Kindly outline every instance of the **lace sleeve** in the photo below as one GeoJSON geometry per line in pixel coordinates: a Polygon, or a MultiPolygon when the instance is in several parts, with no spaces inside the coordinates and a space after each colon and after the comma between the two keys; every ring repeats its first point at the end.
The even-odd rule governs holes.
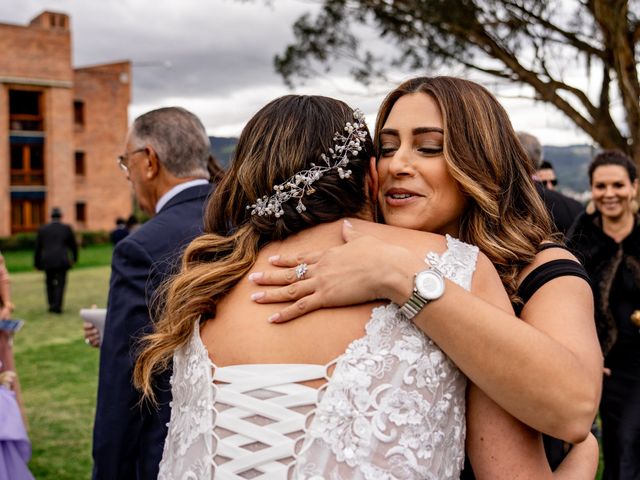
{"type": "Polygon", "coordinates": [[[444,276],[467,290],[471,290],[472,278],[476,268],[477,259],[479,251],[478,247],[465,243],[446,234],[447,249],[444,253],[440,255],[434,252],[429,252],[426,257],[427,262],[441,272],[444,276]]]}

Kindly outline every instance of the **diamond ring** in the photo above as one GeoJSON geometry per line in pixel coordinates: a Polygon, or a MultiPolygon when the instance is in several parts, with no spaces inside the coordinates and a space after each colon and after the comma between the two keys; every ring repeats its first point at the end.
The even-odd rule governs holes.
{"type": "Polygon", "coordinates": [[[306,263],[301,263],[295,267],[295,273],[298,280],[300,280],[304,279],[304,277],[307,271],[308,267],[306,263]]]}

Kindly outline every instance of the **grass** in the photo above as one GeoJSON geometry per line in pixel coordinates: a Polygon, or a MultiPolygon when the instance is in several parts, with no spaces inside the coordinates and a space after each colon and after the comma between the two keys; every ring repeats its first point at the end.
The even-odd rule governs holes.
{"type": "Polygon", "coordinates": [[[25,319],[25,326],[15,337],[14,349],[29,426],[29,435],[34,449],[29,468],[38,480],[73,480],[90,478],[91,466],[91,439],[95,405],[98,368],[98,350],[89,347],[83,342],[82,324],[78,314],[79,309],[94,304],[106,306],[110,268],[106,266],[89,268],[74,269],[69,272],[64,315],[48,314],[45,297],[44,275],[40,272],[11,273],[12,298],[16,306],[15,317],[25,319]]]}
{"type": "MultiPolygon", "coordinates": [[[[77,264],[74,268],[85,268],[98,266],[109,265],[113,248],[111,244],[100,244],[88,246],[79,250],[79,260],[77,264]]],[[[22,272],[34,271],[33,262],[33,250],[19,250],[17,251],[5,251],[3,253],[8,269],[12,274],[22,272]]]]}

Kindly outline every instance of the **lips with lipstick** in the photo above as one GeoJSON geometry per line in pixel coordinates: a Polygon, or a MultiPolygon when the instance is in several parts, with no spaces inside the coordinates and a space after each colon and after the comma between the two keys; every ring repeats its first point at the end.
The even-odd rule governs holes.
{"type": "Polygon", "coordinates": [[[391,188],[385,192],[385,199],[386,203],[392,206],[400,206],[404,205],[424,196],[419,194],[416,192],[403,188],[391,188]]]}

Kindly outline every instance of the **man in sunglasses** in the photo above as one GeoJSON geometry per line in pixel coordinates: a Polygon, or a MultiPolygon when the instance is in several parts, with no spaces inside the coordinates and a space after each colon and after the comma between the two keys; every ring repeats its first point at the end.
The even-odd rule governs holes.
{"type": "Polygon", "coordinates": [[[129,180],[136,199],[143,210],[153,217],[119,242],[114,248],[104,338],[96,339],[97,332],[85,325],[85,337],[91,345],[101,344],[99,381],[93,439],[93,479],[157,479],[170,413],[171,390],[168,373],[157,378],[157,407],[140,403],[140,396],[131,383],[138,340],[152,329],[151,307],[155,290],[174,271],[184,247],[203,230],[203,207],[212,189],[210,143],[203,125],[194,114],[177,106],[151,111],[137,118],[128,133],[124,153],[118,157],[118,165],[129,180]]]}
{"type": "Polygon", "coordinates": [[[555,190],[558,183],[555,171],[553,166],[549,161],[543,160],[540,165],[540,166],[536,172],[537,179],[543,186],[549,190],[555,190]]]}
{"type": "Polygon", "coordinates": [[[525,132],[517,132],[517,134],[530,162],[535,166],[536,174],[534,177],[536,187],[548,210],[556,227],[556,230],[566,235],[572,225],[574,220],[584,209],[583,205],[577,201],[555,190],[557,181],[553,167],[549,162],[543,161],[543,149],[537,137],[525,132]]]}

